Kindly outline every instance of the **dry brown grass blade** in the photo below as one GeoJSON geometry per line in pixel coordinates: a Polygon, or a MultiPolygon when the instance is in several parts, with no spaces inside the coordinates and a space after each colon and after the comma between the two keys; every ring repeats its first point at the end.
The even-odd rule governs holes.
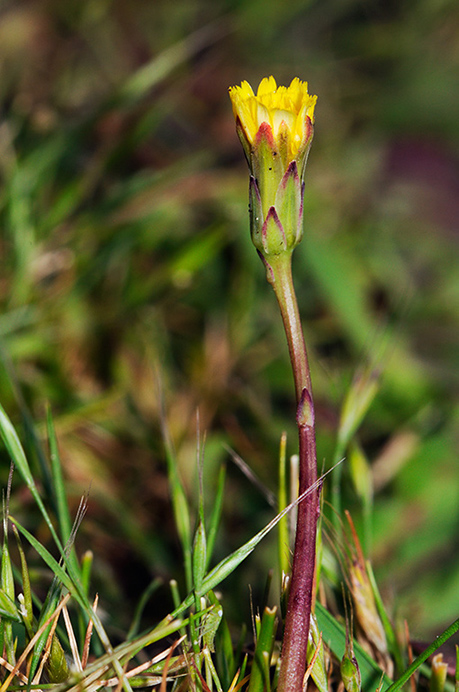
{"type": "Polygon", "coordinates": [[[160,692],[166,692],[167,674],[169,667],[170,661],[172,654],[175,649],[186,637],[185,634],[171,646],[168,651],[162,676],[161,681],[160,692]]]}
{"type": "Polygon", "coordinates": [[[250,677],[250,675],[245,676],[239,683],[237,681],[239,677],[240,673],[240,669],[238,669],[232,681],[229,689],[228,692],[239,692],[245,683],[249,681],[250,677]]]}
{"type": "MultiPolygon", "coordinates": [[[[84,683],[84,688],[85,692],[95,692],[95,690],[105,687],[112,687],[119,686],[120,681],[117,676],[105,679],[101,677],[108,669],[109,665],[103,665],[97,676],[94,674],[74,685],[66,692],[81,692],[81,684],[84,683]]],[[[167,682],[168,663],[176,647],[184,641],[185,635],[179,639],[167,649],[158,654],[153,658],[130,670],[125,673],[126,677],[130,679],[140,674],[152,666],[166,658],[165,670],[167,682]]],[[[162,676],[156,676],[151,678],[151,684],[159,684],[162,680],[164,676],[164,671],[162,676]]]]}
{"type": "MultiPolygon", "coordinates": [[[[6,669],[7,670],[11,672],[15,670],[15,666],[9,663],[7,660],[0,656],[0,665],[6,669]]],[[[23,674],[19,671],[16,671],[15,676],[22,682],[27,683],[28,681],[28,677],[23,674]]],[[[38,692],[42,692],[39,690],[35,691],[38,692]]]]}
{"type": "Polygon", "coordinates": [[[79,653],[77,643],[74,632],[69,613],[67,607],[63,607],[63,616],[69,640],[71,651],[73,658],[73,663],[77,671],[81,673],[83,671],[82,664],[79,653]]]}
{"type": "MultiPolygon", "coordinates": [[[[90,646],[93,630],[93,621],[94,620],[90,619],[86,630],[85,639],[83,649],[81,664],[83,671],[86,667],[88,662],[90,646]]],[[[98,604],[98,594],[96,594],[93,604],[93,612],[96,613],[98,604]]]]}

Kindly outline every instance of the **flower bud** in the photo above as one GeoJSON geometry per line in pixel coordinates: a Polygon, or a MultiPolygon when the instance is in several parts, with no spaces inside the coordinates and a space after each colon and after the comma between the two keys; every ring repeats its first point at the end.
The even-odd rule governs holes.
{"type": "Polygon", "coordinates": [[[346,618],[346,640],[345,651],[340,663],[340,668],[341,678],[346,692],[361,692],[361,675],[358,663],[354,651],[352,629],[353,627],[352,622],[353,618],[351,609],[351,621],[348,620],[346,602],[345,600],[346,618]]]}
{"type": "Polygon", "coordinates": [[[345,688],[346,692],[360,692],[361,688],[361,676],[357,660],[354,655],[350,656],[347,651],[341,660],[340,667],[341,678],[345,688]]]}
{"type": "Polygon", "coordinates": [[[245,81],[239,86],[231,87],[229,91],[236,123],[237,132],[242,144],[251,173],[249,190],[250,202],[250,217],[252,241],[261,254],[266,257],[292,250],[302,239],[302,228],[304,185],[304,170],[313,135],[314,110],[317,97],[308,94],[307,83],[295,78],[288,87],[283,86],[277,87],[275,79],[271,76],[262,80],[255,95],[250,85],[245,81]]]}

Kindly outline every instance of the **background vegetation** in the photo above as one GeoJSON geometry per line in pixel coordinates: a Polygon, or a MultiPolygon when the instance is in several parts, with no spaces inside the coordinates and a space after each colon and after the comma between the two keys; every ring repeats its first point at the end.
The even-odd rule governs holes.
{"type": "MultiPolygon", "coordinates": [[[[379,392],[358,435],[361,453],[343,468],[343,507],[350,509],[372,558],[380,589],[395,614],[408,618],[413,637],[428,638],[457,616],[459,573],[459,476],[457,466],[459,291],[457,216],[459,210],[458,121],[459,6],[451,0],[415,0],[411,2],[207,0],[41,0],[3,2],[0,10],[1,188],[0,336],[1,340],[0,401],[15,422],[23,425],[25,445],[31,449],[31,419],[45,442],[46,403],[53,410],[71,501],[76,509],[81,494],[90,486],[89,511],[76,540],[78,550],[94,550],[96,585],[113,634],[128,627],[141,591],[157,576],[166,580],[144,615],[148,622],[170,610],[167,579],[182,578],[181,556],[170,507],[162,428],[166,420],[189,496],[196,495],[196,411],[201,431],[207,431],[204,480],[210,506],[219,465],[229,459],[228,446],[243,457],[268,489],[276,493],[278,445],[282,431],[287,430],[289,454],[295,451],[296,440],[290,367],[276,305],[248,236],[246,167],[235,133],[227,87],[247,78],[253,84],[272,73],[281,84],[299,75],[319,97],[315,137],[308,165],[304,240],[295,257],[296,283],[309,344],[318,413],[318,454],[327,469],[333,461],[340,408],[356,369],[369,366],[377,369],[379,392]],[[372,481],[365,491],[358,482],[363,477],[372,481]]],[[[243,543],[274,514],[265,497],[230,462],[222,528],[216,550],[219,558],[243,543]]],[[[239,623],[250,618],[250,582],[256,604],[277,554],[273,536],[228,581],[222,598],[239,623]]],[[[46,542],[34,505],[16,477],[10,512],[46,542]]],[[[1,483],[6,486],[9,458],[2,450],[1,483]]],[[[46,474],[35,457],[36,471],[46,488],[46,474]]]]}

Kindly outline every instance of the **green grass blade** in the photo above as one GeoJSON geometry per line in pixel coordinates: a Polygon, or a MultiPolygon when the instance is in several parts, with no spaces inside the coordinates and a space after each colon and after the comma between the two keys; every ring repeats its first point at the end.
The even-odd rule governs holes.
{"type": "MultiPolygon", "coordinates": [[[[48,407],[47,414],[47,428],[52,477],[52,485],[55,497],[58,518],[63,545],[66,545],[70,538],[72,530],[72,522],[68,506],[58,446],[51,410],[48,407]]],[[[75,569],[78,569],[78,563],[73,550],[69,557],[73,561],[75,569]]]]}
{"type": "MultiPolygon", "coordinates": [[[[54,578],[49,591],[39,619],[38,628],[42,625],[56,609],[62,594],[62,587],[65,587],[74,597],[82,608],[85,609],[86,605],[85,599],[81,597],[80,591],[64,569],[41,543],[17,521],[11,517],[12,523],[29,542],[48,566],[54,575],[54,578]]],[[[38,639],[34,649],[30,667],[30,677],[33,677],[39,663],[41,656],[46,644],[51,625],[49,625],[38,639]]]]}
{"type": "MultiPolygon", "coordinates": [[[[365,367],[359,368],[355,374],[342,405],[338,430],[337,441],[333,458],[335,462],[344,457],[348,446],[363,421],[379,390],[380,369],[371,363],[365,367]]],[[[335,524],[341,514],[341,480],[343,468],[339,467],[332,477],[332,501],[335,511],[334,518],[335,524]]]]}
{"type": "Polygon", "coordinates": [[[58,581],[72,594],[83,608],[87,607],[85,603],[81,598],[79,592],[73,581],[64,569],[55,559],[47,549],[24,527],[14,518],[10,517],[11,521],[37,552],[53,573],[58,581]]]}
{"type": "MultiPolygon", "coordinates": [[[[235,658],[235,652],[228,623],[224,614],[216,635],[216,659],[219,676],[225,689],[229,688],[236,671],[235,658]]],[[[216,598],[211,591],[210,599],[212,602],[212,595],[216,602],[216,598]]]]}
{"type": "Polygon", "coordinates": [[[217,485],[217,490],[211,515],[207,535],[207,555],[206,570],[208,567],[212,556],[216,538],[220,522],[223,506],[224,491],[226,475],[226,466],[221,466],[219,473],[217,485]]]}
{"type": "MultiPolygon", "coordinates": [[[[67,567],[74,583],[78,583],[79,573],[68,559],[44,505],[35,483],[29,464],[18,436],[10,420],[0,404],[0,434],[4,442],[6,448],[12,460],[30,491],[39,508],[42,515],[58,548],[63,560],[67,567]]],[[[48,551],[28,532],[16,522],[15,522],[19,529],[27,539],[37,550],[50,567],[55,575],[57,574],[54,568],[47,561],[44,556],[40,551],[46,551],[47,556],[58,566],[60,573],[66,575],[65,571],[61,568],[48,551]]]]}
{"type": "Polygon", "coordinates": [[[261,530],[241,547],[222,560],[216,567],[211,570],[203,580],[201,589],[197,592],[192,592],[188,596],[182,603],[179,608],[174,611],[173,615],[176,616],[188,608],[194,603],[196,596],[199,597],[214,589],[240,565],[253,551],[256,547],[269,533],[289,511],[299,504],[312,491],[313,487],[310,487],[282,512],[277,515],[261,530]]]}
{"type": "Polygon", "coordinates": [[[58,548],[62,553],[62,545],[53,526],[42,500],[37,488],[28,462],[18,436],[10,420],[6,414],[2,406],[0,404],[0,434],[11,459],[18,470],[37,504],[49,530],[58,548]]]}
{"type": "Polygon", "coordinates": [[[311,672],[311,676],[319,692],[328,692],[329,685],[328,684],[327,667],[325,662],[325,658],[323,640],[320,639],[320,633],[315,613],[312,611],[310,621],[310,628],[308,640],[307,657],[308,666],[315,655],[315,660],[311,672]]]}
{"type": "Polygon", "coordinates": [[[202,588],[202,584],[205,574],[207,562],[206,554],[207,548],[206,534],[204,524],[200,517],[196,530],[193,545],[193,558],[192,562],[193,572],[193,586],[196,591],[200,592],[202,588]]]}
{"type": "Polygon", "coordinates": [[[136,102],[146,96],[153,88],[167,77],[171,72],[197,52],[207,46],[212,44],[220,38],[223,26],[216,23],[210,23],[163,51],[159,55],[143,66],[127,79],[115,98],[120,104],[132,106],[136,102]]]}
{"type": "MultiPolygon", "coordinates": [[[[36,550],[52,571],[59,582],[69,590],[72,595],[79,604],[90,616],[94,623],[94,626],[107,652],[107,655],[112,658],[114,667],[117,674],[123,681],[123,687],[128,692],[132,692],[132,689],[119,662],[114,657],[113,648],[102,624],[99,618],[90,605],[83,591],[81,584],[75,575],[69,576],[66,572],[53,557],[45,547],[40,544],[38,540],[23,527],[14,518],[10,518],[22,534],[36,550]]],[[[66,566],[71,570],[71,566],[67,564],[66,566]]],[[[63,558],[65,562],[65,554],[63,558]]]]}
{"type": "Polygon", "coordinates": [[[459,617],[440,635],[433,641],[431,645],[424,650],[413,662],[406,670],[385,692],[395,692],[403,686],[420,666],[441,646],[452,636],[459,630],[459,617]]]}
{"type": "MultiPolygon", "coordinates": [[[[161,417],[162,431],[165,448],[168,471],[170,489],[175,521],[178,534],[181,542],[184,559],[185,573],[187,588],[190,592],[193,587],[192,568],[192,551],[191,524],[188,504],[185,492],[178,473],[177,462],[168,430],[164,411],[161,411],[161,417]]],[[[161,385],[158,381],[158,389],[161,385]]]]}
{"type": "Polygon", "coordinates": [[[22,589],[23,593],[22,598],[23,621],[27,631],[28,636],[31,638],[33,635],[33,600],[28,567],[25,555],[17,528],[13,525],[12,527],[14,532],[21,563],[22,589]]]}
{"type": "MultiPolygon", "coordinates": [[[[4,531],[1,561],[1,586],[3,597],[3,605],[11,610],[11,605],[15,608],[14,600],[15,598],[15,593],[13,571],[9,552],[8,533],[8,518],[6,515],[8,508],[11,478],[12,469],[10,473],[7,498],[3,512],[3,533],[4,531]]],[[[13,633],[11,617],[4,618],[0,625],[2,629],[7,658],[10,663],[14,663],[15,657],[14,652],[13,633]]]]}
{"type": "Polygon", "coordinates": [[[0,590],[0,616],[9,620],[13,620],[16,622],[22,622],[22,619],[16,606],[13,600],[2,590],[0,590]]]}

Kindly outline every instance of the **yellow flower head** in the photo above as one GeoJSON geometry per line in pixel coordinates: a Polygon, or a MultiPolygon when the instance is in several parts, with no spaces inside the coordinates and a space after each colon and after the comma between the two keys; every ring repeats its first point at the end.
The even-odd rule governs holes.
{"type": "Polygon", "coordinates": [[[274,141],[279,148],[286,149],[287,158],[291,161],[299,157],[310,141],[312,134],[312,125],[314,121],[314,109],[317,100],[316,96],[308,95],[307,84],[294,77],[289,87],[282,86],[278,87],[273,76],[261,80],[256,95],[248,82],[244,80],[240,86],[231,87],[229,91],[235,118],[239,121],[248,143],[252,146],[261,127],[265,122],[270,127],[274,141]]]}
{"type": "Polygon", "coordinates": [[[282,86],[278,87],[273,76],[262,79],[256,94],[246,80],[239,86],[231,87],[229,93],[236,122],[236,129],[246,157],[250,172],[249,197],[249,208],[252,240],[258,251],[265,259],[291,252],[301,240],[303,232],[304,173],[313,134],[314,110],[317,98],[308,94],[307,83],[295,78],[288,87],[282,86]]]}

